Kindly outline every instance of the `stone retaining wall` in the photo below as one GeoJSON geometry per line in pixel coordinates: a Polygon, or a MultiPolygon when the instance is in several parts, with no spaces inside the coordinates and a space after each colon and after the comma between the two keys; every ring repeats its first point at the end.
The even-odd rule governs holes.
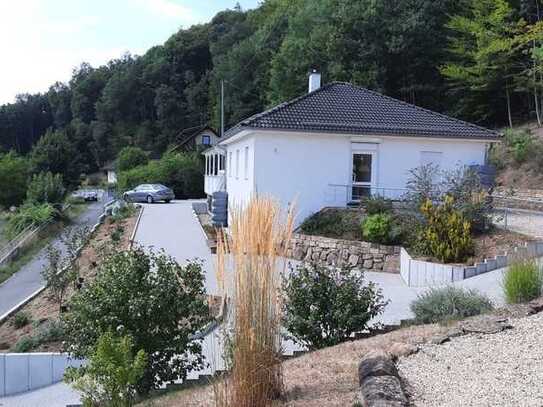
{"type": "Polygon", "coordinates": [[[389,246],[360,241],[342,240],[317,236],[312,236],[300,234],[294,234],[291,240],[289,249],[287,251],[287,257],[301,261],[308,261],[315,262],[322,265],[349,266],[356,267],[368,271],[382,271],[399,273],[399,264],[400,246],[389,246]]]}

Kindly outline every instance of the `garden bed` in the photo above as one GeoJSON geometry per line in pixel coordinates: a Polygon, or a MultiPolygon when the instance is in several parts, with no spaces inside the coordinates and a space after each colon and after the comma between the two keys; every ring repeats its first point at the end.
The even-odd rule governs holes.
{"type": "MultiPolygon", "coordinates": [[[[16,313],[5,321],[0,327],[0,352],[8,352],[24,337],[30,337],[36,335],[48,335],[55,339],[40,344],[31,350],[42,352],[59,352],[62,346],[60,339],[55,337],[54,333],[50,332],[58,320],[59,310],[58,304],[49,297],[49,292],[45,290],[16,313]],[[17,329],[14,324],[16,317],[23,312],[29,319],[29,323],[17,329]]],[[[111,235],[122,229],[119,239],[118,248],[123,249],[128,249],[130,242],[130,236],[137,218],[137,214],[128,218],[114,222],[109,217],[97,230],[95,234],[82,251],[78,259],[81,276],[86,279],[92,279],[95,274],[96,264],[99,258],[98,253],[98,246],[111,240],[111,235]]],[[[66,298],[73,296],[74,288],[70,286],[66,298]]]]}

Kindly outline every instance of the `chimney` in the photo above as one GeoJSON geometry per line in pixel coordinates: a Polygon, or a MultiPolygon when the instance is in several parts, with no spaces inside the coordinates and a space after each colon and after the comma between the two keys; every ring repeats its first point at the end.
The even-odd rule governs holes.
{"type": "Polygon", "coordinates": [[[321,86],[321,75],[316,69],[312,69],[309,74],[309,90],[308,88],[309,93],[314,91],[320,88],[321,86]]]}

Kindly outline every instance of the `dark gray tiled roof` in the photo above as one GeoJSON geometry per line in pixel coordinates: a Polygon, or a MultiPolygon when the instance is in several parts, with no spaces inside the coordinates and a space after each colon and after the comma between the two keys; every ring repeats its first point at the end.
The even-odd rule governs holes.
{"type": "Polygon", "coordinates": [[[434,137],[495,140],[501,137],[500,133],[435,112],[347,83],[333,82],[315,91],[261,113],[255,115],[241,122],[232,128],[224,135],[226,139],[245,129],[268,129],[310,132],[323,132],[361,135],[434,137]]]}

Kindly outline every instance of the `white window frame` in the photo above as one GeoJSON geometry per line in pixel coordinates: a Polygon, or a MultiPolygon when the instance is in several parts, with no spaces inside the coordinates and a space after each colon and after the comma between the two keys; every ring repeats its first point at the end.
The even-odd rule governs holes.
{"type": "Polygon", "coordinates": [[[377,166],[378,153],[376,150],[352,149],[351,153],[350,174],[354,173],[353,172],[353,161],[354,155],[360,154],[365,155],[369,155],[372,157],[371,174],[371,180],[368,182],[354,182],[351,174],[350,185],[349,200],[352,202],[359,202],[359,200],[355,200],[352,194],[353,187],[366,187],[370,189],[370,194],[377,189],[377,175],[378,164],[377,166]]]}
{"type": "Polygon", "coordinates": [[[238,149],[236,149],[236,173],[235,175],[236,179],[239,179],[239,172],[240,150],[238,149]]]}
{"type": "Polygon", "coordinates": [[[248,180],[248,170],[249,152],[249,148],[247,145],[244,150],[244,179],[247,180],[248,180]]]}
{"type": "Polygon", "coordinates": [[[229,161],[227,170],[230,178],[231,177],[232,177],[233,172],[233,168],[232,161],[233,153],[231,150],[229,153],[229,161]]]}

